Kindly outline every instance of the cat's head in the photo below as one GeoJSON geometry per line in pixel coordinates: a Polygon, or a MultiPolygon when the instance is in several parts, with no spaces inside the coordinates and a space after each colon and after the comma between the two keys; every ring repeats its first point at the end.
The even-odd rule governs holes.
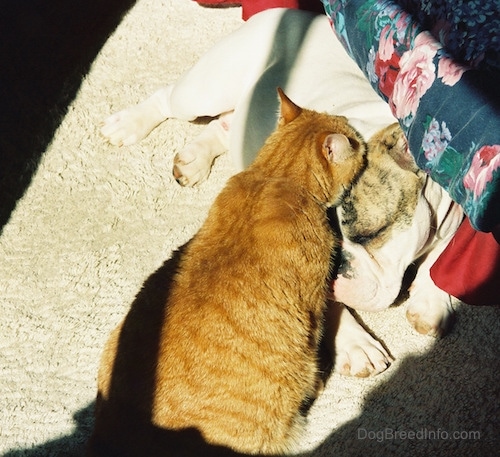
{"type": "Polygon", "coordinates": [[[357,131],[350,125],[344,116],[335,116],[306,109],[299,107],[288,98],[281,89],[278,89],[280,100],[280,117],[277,129],[270,137],[259,154],[257,162],[268,170],[273,176],[287,176],[303,186],[319,200],[329,206],[338,205],[346,190],[350,188],[366,164],[366,144],[357,131]]]}

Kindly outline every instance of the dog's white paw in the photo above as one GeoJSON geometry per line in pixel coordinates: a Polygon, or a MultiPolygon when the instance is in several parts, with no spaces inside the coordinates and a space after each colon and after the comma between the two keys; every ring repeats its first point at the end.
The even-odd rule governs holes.
{"type": "Polygon", "coordinates": [[[393,360],[380,342],[376,340],[367,332],[363,328],[363,333],[357,331],[349,338],[336,339],[335,344],[335,360],[334,371],[346,376],[367,377],[378,374],[386,370],[393,360]]]}
{"type": "Polygon", "coordinates": [[[151,112],[151,108],[144,104],[140,104],[123,110],[108,117],[103,123],[100,131],[103,136],[112,144],[116,146],[128,146],[137,143],[149,134],[162,120],[158,113],[151,112]]]}
{"type": "Polygon", "coordinates": [[[452,298],[446,293],[434,287],[433,289],[427,291],[426,295],[420,294],[410,295],[407,305],[406,315],[408,320],[418,333],[429,336],[438,337],[445,335],[453,325],[454,319],[454,311],[452,305],[452,298]]]}
{"type": "Polygon", "coordinates": [[[103,123],[101,130],[101,134],[112,144],[118,146],[126,146],[134,144],[146,137],[153,129],[170,116],[169,105],[169,98],[172,90],[172,86],[168,86],[160,89],[144,101],[134,106],[130,107],[108,117],[103,123]]]}
{"type": "Polygon", "coordinates": [[[191,143],[184,148],[183,150],[176,154],[174,158],[173,173],[174,177],[179,184],[183,186],[193,186],[201,182],[207,178],[210,173],[213,162],[215,158],[210,149],[210,148],[198,143],[191,143]]]}
{"type": "Polygon", "coordinates": [[[367,377],[378,374],[386,370],[394,359],[391,356],[381,343],[369,334],[365,329],[344,306],[338,309],[339,304],[331,303],[329,306],[330,323],[333,327],[338,326],[334,335],[332,352],[334,353],[334,371],[346,376],[367,377]]]}
{"type": "Polygon", "coordinates": [[[228,149],[229,139],[229,128],[232,117],[232,112],[228,112],[211,121],[191,143],[187,145],[178,153],[174,156],[173,174],[178,183],[184,186],[193,186],[205,180],[208,176],[215,158],[221,155],[228,149]]]}

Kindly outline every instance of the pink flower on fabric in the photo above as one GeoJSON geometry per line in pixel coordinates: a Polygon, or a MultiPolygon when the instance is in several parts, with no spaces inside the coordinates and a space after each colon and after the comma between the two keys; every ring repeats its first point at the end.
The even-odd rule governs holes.
{"type": "Polygon", "coordinates": [[[461,78],[463,73],[469,69],[468,67],[461,65],[457,63],[452,59],[448,57],[443,57],[439,60],[438,67],[438,78],[442,79],[443,84],[450,86],[455,85],[461,78]]]}
{"type": "Polygon", "coordinates": [[[440,46],[432,37],[429,32],[421,32],[415,39],[415,45],[413,49],[405,52],[401,57],[399,62],[400,70],[396,78],[392,95],[390,98],[390,105],[394,115],[398,118],[403,119],[416,113],[421,98],[433,84],[435,80],[435,67],[433,60],[440,46]]]}
{"type": "Polygon", "coordinates": [[[379,59],[383,61],[387,61],[391,59],[394,52],[394,32],[388,24],[381,30],[378,52],[379,59]]]}
{"type": "Polygon", "coordinates": [[[500,167],[500,145],[486,145],[477,151],[473,158],[470,168],[464,178],[463,182],[466,189],[473,191],[474,195],[476,199],[483,193],[487,183],[491,181],[493,176],[493,172],[500,167]]]}
{"type": "Polygon", "coordinates": [[[414,47],[416,48],[422,46],[427,46],[435,51],[434,54],[438,50],[442,48],[442,45],[437,41],[436,40],[431,33],[427,31],[424,31],[420,33],[415,37],[414,47]]]}
{"type": "Polygon", "coordinates": [[[399,71],[399,63],[400,57],[394,50],[394,33],[388,25],[382,30],[380,38],[379,48],[376,54],[374,64],[374,70],[379,80],[379,87],[381,92],[389,98],[393,91],[395,81],[399,71]]]}

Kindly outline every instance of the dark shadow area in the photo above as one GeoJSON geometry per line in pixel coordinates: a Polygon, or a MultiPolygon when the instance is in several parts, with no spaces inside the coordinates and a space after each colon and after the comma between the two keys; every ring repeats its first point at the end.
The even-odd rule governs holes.
{"type": "MultiPolygon", "coordinates": [[[[300,456],[321,457],[338,455],[344,457],[373,456],[469,457],[473,455],[484,457],[497,457],[500,446],[500,385],[498,381],[500,370],[500,308],[463,306],[459,308],[456,328],[445,338],[437,341],[428,353],[407,357],[388,379],[373,390],[367,397],[360,415],[333,432],[318,448],[300,456]]],[[[73,434],[56,439],[30,449],[11,450],[3,457],[43,457],[47,456],[82,457],[93,426],[94,403],[75,413],[75,430],[73,434]]],[[[155,441],[166,449],[172,449],[172,443],[185,446],[183,453],[153,454],[143,448],[141,456],[167,455],[190,456],[238,456],[226,449],[206,446],[197,432],[191,429],[177,434],[152,427],[147,430],[127,437],[143,443],[155,441]]],[[[169,268],[164,265],[147,281],[138,297],[159,296],[163,293],[150,288],[160,281],[169,268]]],[[[146,368],[150,362],[133,361],[143,365],[138,368],[146,368]]],[[[145,312],[152,303],[142,302],[145,312]]],[[[145,353],[145,359],[153,359],[145,353]]],[[[141,312],[139,307],[133,312],[141,312]]],[[[139,305],[136,299],[133,306],[139,305]]],[[[105,453],[110,457],[116,454],[105,453]]]]}
{"type": "Polygon", "coordinates": [[[93,417],[95,405],[94,402],[86,407],[76,412],[73,417],[75,426],[74,432],[70,435],[63,436],[34,447],[27,449],[13,449],[4,454],[3,457],[83,457],[85,454],[85,445],[90,435],[94,421],[93,417]]]}
{"type": "Polygon", "coordinates": [[[430,351],[422,355],[408,356],[387,381],[374,389],[365,399],[362,413],[355,419],[345,424],[334,432],[312,455],[340,455],[345,457],[369,455],[414,456],[441,456],[468,457],[474,455],[485,457],[498,456],[500,447],[500,385],[498,381],[500,370],[500,309],[493,307],[475,307],[460,305],[456,325],[449,335],[436,341],[430,351]]]}
{"type": "Polygon", "coordinates": [[[119,335],[117,353],[111,373],[111,381],[108,398],[98,395],[96,402],[96,428],[100,432],[93,434],[89,447],[91,451],[90,455],[115,457],[136,456],[165,456],[165,449],[169,449],[169,455],[182,456],[214,456],[237,455],[225,449],[206,445],[200,434],[194,429],[175,432],[155,427],[152,423],[158,354],[163,320],[168,311],[167,306],[170,288],[186,245],[178,249],[160,268],[147,279],[128,312],[119,335]]]}
{"type": "Polygon", "coordinates": [[[0,231],[9,220],[11,213],[29,185],[41,158],[79,88],[83,77],[87,74],[93,61],[101,48],[136,0],[52,0],[48,2],[41,0],[1,1],[0,31],[0,231]]]}

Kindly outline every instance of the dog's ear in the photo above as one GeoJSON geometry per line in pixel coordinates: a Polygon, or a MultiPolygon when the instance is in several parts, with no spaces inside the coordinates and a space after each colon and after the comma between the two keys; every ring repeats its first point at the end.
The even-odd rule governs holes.
{"type": "Polygon", "coordinates": [[[286,95],[281,88],[277,89],[280,99],[280,119],[279,121],[280,125],[284,125],[292,121],[298,117],[302,113],[302,108],[294,104],[286,95]]]}

